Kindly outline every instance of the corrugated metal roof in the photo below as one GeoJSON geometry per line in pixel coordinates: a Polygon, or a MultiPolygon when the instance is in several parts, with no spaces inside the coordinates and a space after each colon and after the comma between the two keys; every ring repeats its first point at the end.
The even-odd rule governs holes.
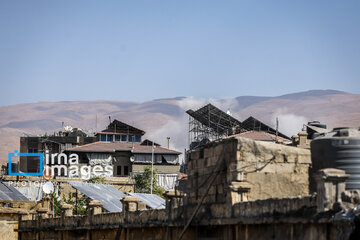
{"type": "Polygon", "coordinates": [[[29,201],[29,199],[27,198],[16,189],[14,187],[7,183],[0,182],[0,200],[16,200],[29,201]]]}
{"type": "MultiPolygon", "coordinates": [[[[15,187],[18,191],[31,201],[39,201],[41,200],[43,196],[43,192],[42,187],[32,186],[25,187],[19,186],[20,187],[15,187]]],[[[41,186],[43,185],[42,183],[41,186]]]]}
{"type": "Polygon", "coordinates": [[[111,185],[101,184],[88,183],[80,182],[68,182],[69,184],[90,198],[94,200],[97,200],[103,203],[106,210],[110,212],[121,212],[122,210],[122,203],[119,201],[124,198],[126,195],[111,185]]]}
{"type": "Polygon", "coordinates": [[[137,198],[141,201],[143,202],[149,207],[153,209],[165,209],[165,204],[166,206],[165,200],[158,196],[154,194],[136,193],[128,193],[128,194],[137,198]]]}

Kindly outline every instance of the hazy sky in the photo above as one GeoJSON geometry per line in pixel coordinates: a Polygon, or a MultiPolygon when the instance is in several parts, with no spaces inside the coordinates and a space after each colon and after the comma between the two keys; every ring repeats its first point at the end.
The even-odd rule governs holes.
{"type": "Polygon", "coordinates": [[[311,89],[336,89],[360,94],[360,1],[252,1],[227,1],[169,0],[163,1],[147,0],[143,1],[129,0],[68,1],[0,0],[0,105],[42,101],[85,100],[101,99],[142,101],[154,99],[181,96],[192,96],[206,98],[236,97],[242,95],[261,95],[272,96],[311,89]]]}

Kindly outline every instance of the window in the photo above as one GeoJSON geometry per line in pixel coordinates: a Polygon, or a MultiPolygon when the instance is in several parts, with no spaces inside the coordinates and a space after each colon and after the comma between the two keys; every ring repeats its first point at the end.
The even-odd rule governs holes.
{"type": "Polygon", "coordinates": [[[127,140],[127,135],[122,135],[121,137],[121,141],[126,142],[127,140]]]}
{"type": "Polygon", "coordinates": [[[141,136],[140,135],[136,135],[135,138],[135,142],[141,142],[141,136]]]}
{"type": "Polygon", "coordinates": [[[113,140],[113,135],[108,134],[107,136],[107,140],[108,142],[112,142],[113,140]]]}
{"type": "Polygon", "coordinates": [[[134,136],[133,135],[129,135],[128,141],[131,142],[135,141],[134,140],[134,136]]]}
{"type": "Polygon", "coordinates": [[[124,175],[127,176],[129,175],[129,171],[128,166],[124,166],[124,175]]]}
{"type": "Polygon", "coordinates": [[[100,137],[100,141],[106,141],[106,135],[105,134],[101,134],[100,137]]]}
{"type": "Polygon", "coordinates": [[[119,135],[115,135],[115,141],[120,141],[121,136],[119,135]]]}
{"type": "Polygon", "coordinates": [[[120,176],[121,174],[121,166],[117,166],[117,175],[120,176]]]}

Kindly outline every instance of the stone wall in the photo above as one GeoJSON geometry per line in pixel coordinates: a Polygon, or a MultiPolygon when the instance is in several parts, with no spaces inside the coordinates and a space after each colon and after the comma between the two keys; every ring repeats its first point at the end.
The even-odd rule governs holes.
{"type": "Polygon", "coordinates": [[[26,215],[30,217],[32,213],[36,214],[36,210],[41,207],[41,203],[37,203],[28,201],[20,201],[0,200],[0,240],[18,240],[18,233],[14,230],[17,230],[18,226],[18,220],[20,215],[26,215]]]}
{"type": "MultiPolygon", "coordinates": [[[[332,221],[331,215],[316,215],[316,197],[310,196],[301,198],[276,199],[260,200],[252,202],[241,202],[234,205],[231,210],[231,217],[224,217],[224,208],[215,210],[217,204],[213,204],[214,208],[207,212],[206,207],[202,210],[184,234],[184,239],[210,238],[215,239],[336,239],[339,233],[332,221]]],[[[61,240],[70,239],[170,239],[177,239],[184,228],[185,224],[189,218],[184,215],[184,209],[192,213],[193,208],[183,208],[173,204],[177,202],[172,199],[180,197],[172,192],[172,198],[168,198],[166,210],[141,210],[140,202],[133,197],[123,200],[124,211],[120,213],[101,213],[101,203],[90,203],[89,216],[72,216],[71,208],[65,207],[61,217],[49,218],[38,215],[37,220],[24,220],[20,222],[19,229],[22,239],[57,239],[61,240]]]]}
{"type": "Polygon", "coordinates": [[[310,152],[309,150],[267,142],[255,141],[244,138],[232,138],[209,144],[190,153],[188,165],[188,184],[189,203],[197,203],[206,192],[206,188],[209,182],[213,181],[212,185],[209,189],[204,200],[205,203],[217,203],[221,202],[235,203],[241,201],[250,201],[262,199],[303,196],[309,195],[308,182],[309,184],[309,168],[311,164],[310,152]]]}

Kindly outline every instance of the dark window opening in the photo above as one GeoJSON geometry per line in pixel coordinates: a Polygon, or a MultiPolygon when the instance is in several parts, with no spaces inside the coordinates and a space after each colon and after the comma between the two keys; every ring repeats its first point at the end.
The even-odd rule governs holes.
{"type": "Polygon", "coordinates": [[[122,141],[126,142],[127,140],[127,135],[122,135],[121,137],[121,141],[122,141]]]}
{"type": "Polygon", "coordinates": [[[115,141],[120,141],[121,140],[121,136],[119,135],[115,135],[115,141]]]}
{"type": "Polygon", "coordinates": [[[129,171],[128,166],[124,166],[124,175],[127,176],[129,175],[129,171]]]}
{"type": "Polygon", "coordinates": [[[201,149],[200,152],[200,158],[204,158],[204,149],[201,149]]]}
{"type": "Polygon", "coordinates": [[[117,175],[121,175],[121,166],[117,166],[117,175]]]}
{"type": "Polygon", "coordinates": [[[135,142],[141,142],[141,136],[140,135],[136,135],[135,138],[135,142]]]}
{"type": "Polygon", "coordinates": [[[37,153],[38,151],[38,149],[36,148],[29,148],[28,151],[30,153],[37,153]]]}
{"type": "Polygon", "coordinates": [[[112,142],[113,140],[113,135],[108,134],[107,137],[107,141],[112,142]]]}
{"type": "Polygon", "coordinates": [[[105,134],[101,134],[100,137],[100,141],[106,141],[106,135],[105,134]]]}

